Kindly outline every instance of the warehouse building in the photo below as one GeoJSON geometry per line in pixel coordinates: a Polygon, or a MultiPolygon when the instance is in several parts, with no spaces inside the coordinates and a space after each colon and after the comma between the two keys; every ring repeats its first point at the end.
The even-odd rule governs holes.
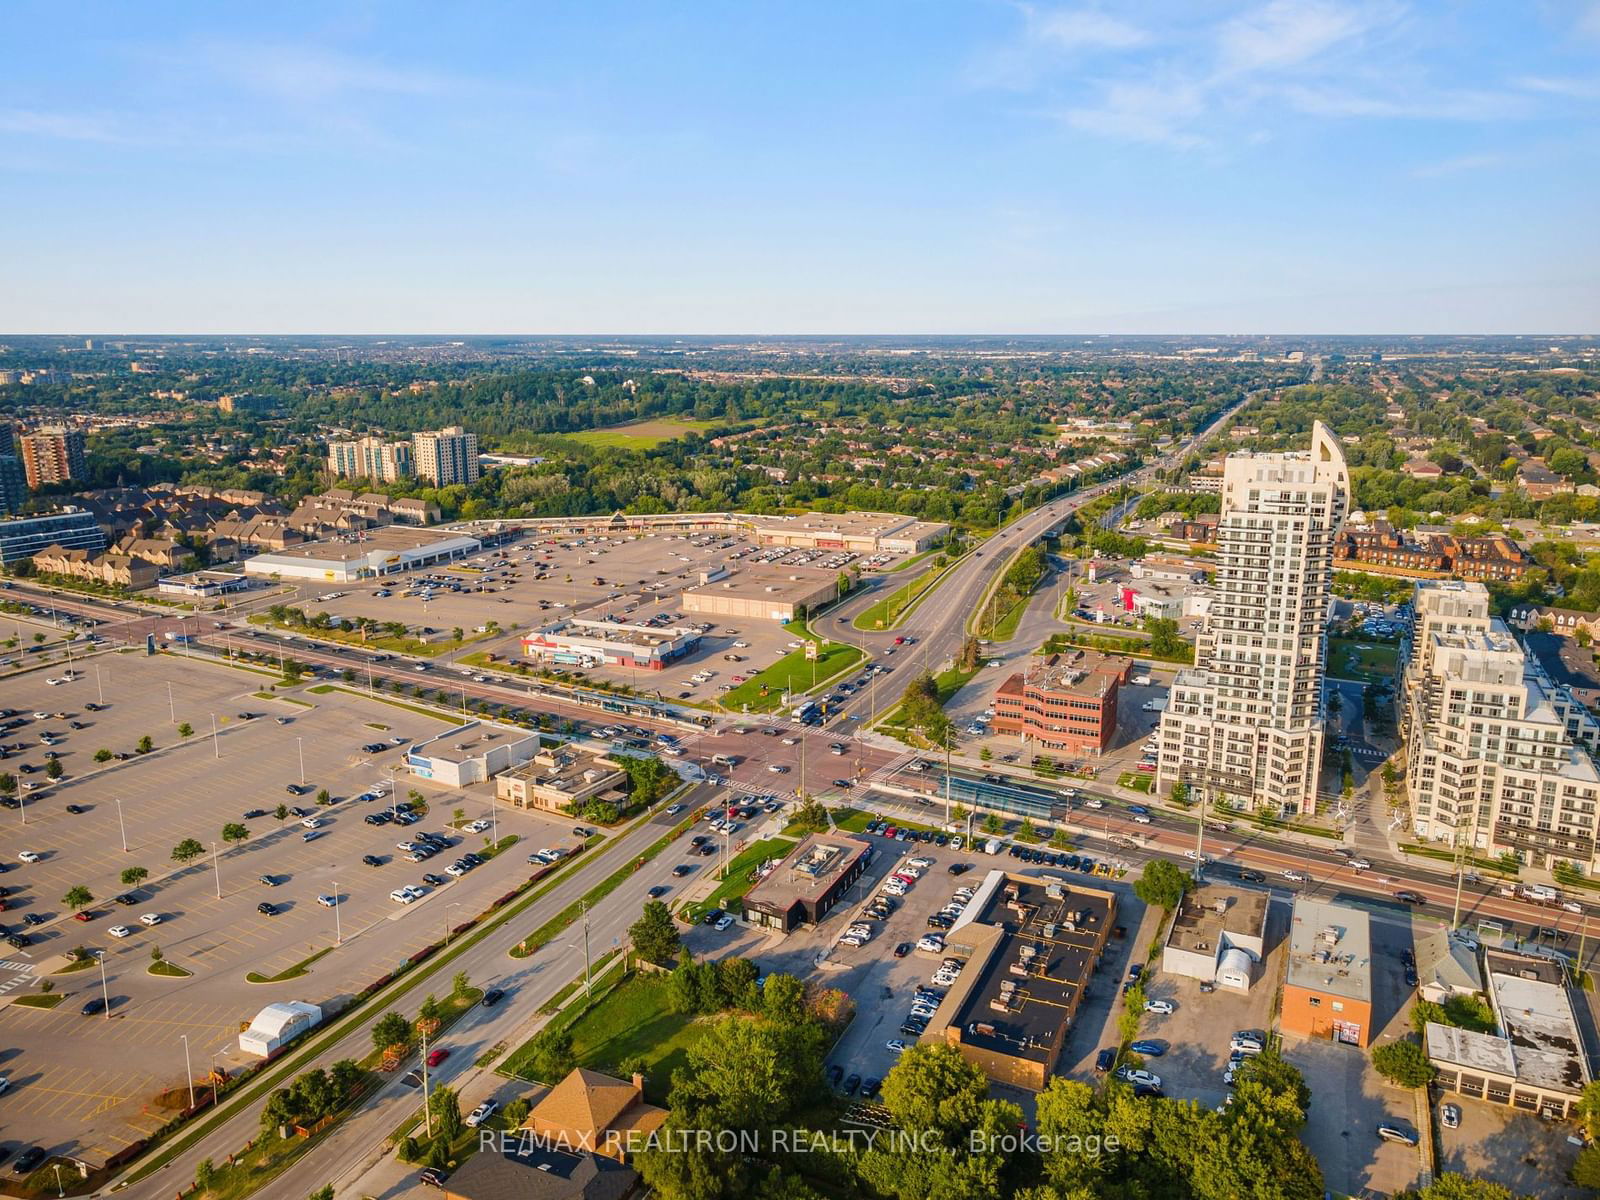
{"type": "Polygon", "coordinates": [[[412,775],[451,787],[461,787],[483,782],[533,759],[541,748],[538,733],[486,722],[470,721],[413,744],[407,752],[406,764],[412,775]]]}
{"type": "Polygon", "coordinates": [[[559,665],[595,666],[602,665],[652,670],[661,670],[669,663],[693,653],[698,647],[701,636],[699,629],[687,627],[657,626],[565,617],[522,638],[523,651],[526,656],[559,665]]]}
{"type": "Polygon", "coordinates": [[[686,612],[731,619],[789,622],[838,598],[839,578],[837,572],[800,568],[768,568],[752,566],[733,572],[702,572],[699,586],[682,592],[682,605],[686,612]]]}
{"type": "Polygon", "coordinates": [[[243,564],[248,575],[294,579],[306,579],[330,583],[349,583],[368,578],[459,560],[478,552],[482,547],[479,539],[455,533],[389,526],[363,531],[355,540],[320,541],[255,556],[243,564]]]}
{"type": "Polygon", "coordinates": [[[1235,991],[1248,991],[1265,957],[1268,893],[1204,882],[1184,897],[1163,949],[1161,969],[1165,973],[1212,982],[1235,991]]]}
{"type": "Polygon", "coordinates": [[[759,545],[850,551],[859,554],[916,554],[932,548],[948,535],[950,527],[947,523],[921,521],[897,514],[854,512],[837,514],[810,512],[797,515],[762,515],[748,518],[752,534],[759,545]]]}
{"type": "Polygon", "coordinates": [[[838,834],[811,835],[803,839],[762,879],[743,897],[745,922],[786,934],[803,925],[816,925],[841,901],[853,883],[862,875],[874,852],[872,847],[861,840],[838,834]]]}
{"type": "Polygon", "coordinates": [[[945,935],[946,953],[966,959],[965,968],[940,1003],[921,1040],[949,1044],[994,1082],[1041,1091],[1058,1066],[1077,1013],[1104,956],[1118,910],[1114,893],[1012,874],[990,871],[962,915],[945,935]]]}
{"type": "Polygon", "coordinates": [[[322,1023],[323,1015],[321,1008],[315,1004],[299,1001],[289,1001],[270,1004],[261,1010],[247,1029],[239,1035],[240,1052],[262,1058],[271,1058],[296,1038],[322,1023]]]}
{"type": "Polygon", "coordinates": [[[1295,900],[1290,936],[1289,960],[1283,992],[1280,1025],[1283,1033],[1367,1047],[1373,1034],[1371,937],[1369,915],[1361,910],[1302,897],[1295,900]]]}

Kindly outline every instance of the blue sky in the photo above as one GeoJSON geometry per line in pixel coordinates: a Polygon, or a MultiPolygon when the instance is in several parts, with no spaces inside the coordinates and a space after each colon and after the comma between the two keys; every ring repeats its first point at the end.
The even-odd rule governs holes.
{"type": "Polygon", "coordinates": [[[1269,0],[1055,6],[1004,2],[377,3],[151,3],[8,3],[6,69],[0,76],[0,205],[8,286],[0,290],[0,330],[15,332],[1600,332],[1600,0],[1269,0]]]}

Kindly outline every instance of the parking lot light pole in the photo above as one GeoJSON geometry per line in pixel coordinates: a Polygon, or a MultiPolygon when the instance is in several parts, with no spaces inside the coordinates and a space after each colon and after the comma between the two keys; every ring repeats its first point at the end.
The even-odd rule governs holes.
{"type": "Polygon", "coordinates": [[[102,950],[99,957],[99,963],[102,982],[102,998],[106,1020],[110,1019],[109,993],[105,965],[105,954],[102,950]]]}
{"type": "Polygon", "coordinates": [[[98,702],[104,705],[103,686],[99,664],[95,664],[95,674],[97,686],[98,698],[98,702]]]}
{"type": "Polygon", "coordinates": [[[175,706],[171,681],[169,680],[167,684],[167,688],[169,695],[169,716],[172,722],[176,724],[175,711],[175,706]]]}
{"type": "Polygon", "coordinates": [[[127,841],[125,823],[123,817],[122,807],[120,797],[116,797],[114,801],[117,811],[122,840],[122,848],[125,853],[129,850],[127,841]]]}
{"type": "Polygon", "coordinates": [[[303,752],[303,739],[297,736],[296,741],[299,760],[300,778],[300,785],[304,787],[305,781],[305,776],[303,752]]]}
{"type": "Polygon", "coordinates": [[[220,882],[220,870],[218,860],[218,852],[217,845],[214,841],[212,845],[214,873],[216,882],[217,899],[222,899],[222,892],[220,882]]]}
{"type": "Polygon", "coordinates": [[[189,1041],[187,1034],[180,1035],[183,1044],[189,1096],[189,1105],[192,1110],[195,1105],[195,1098],[192,1071],[190,1060],[189,1041]]]}
{"type": "Polygon", "coordinates": [[[211,715],[214,750],[214,759],[220,759],[220,752],[218,740],[218,732],[216,714],[212,711],[211,715]]]}
{"type": "Polygon", "coordinates": [[[340,896],[338,882],[333,880],[333,904],[336,926],[336,946],[342,945],[342,928],[339,910],[340,896]]]}
{"type": "Polygon", "coordinates": [[[460,906],[461,902],[450,902],[445,905],[444,912],[444,942],[446,947],[448,947],[451,934],[451,928],[449,920],[449,913],[451,908],[460,906]]]}

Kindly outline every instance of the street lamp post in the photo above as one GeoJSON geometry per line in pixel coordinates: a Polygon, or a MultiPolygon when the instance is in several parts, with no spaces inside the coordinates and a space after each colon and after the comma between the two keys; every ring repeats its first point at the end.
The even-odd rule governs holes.
{"type": "Polygon", "coordinates": [[[305,774],[303,752],[303,739],[297,736],[296,738],[298,757],[299,757],[300,785],[304,787],[305,781],[305,774]]]}
{"type": "Polygon", "coordinates": [[[191,1062],[190,1062],[189,1039],[187,1034],[180,1035],[184,1048],[185,1063],[189,1097],[189,1106],[192,1111],[195,1105],[195,1097],[191,1062]]]}
{"type": "Polygon", "coordinates": [[[451,927],[449,919],[449,915],[450,909],[460,906],[460,902],[449,902],[444,909],[444,942],[446,947],[448,947],[451,934],[451,927]]]}
{"type": "Polygon", "coordinates": [[[102,982],[102,998],[106,1019],[110,1020],[109,993],[105,965],[105,954],[102,950],[98,959],[102,982]]]}
{"type": "Polygon", "coordinates": [[[217,845],[214,841],[211,846],[213,854],[213,861],[217,898],[222,900],[222,894],[220,882],[220,869],[218,859],[218,850],[217,845]]]}
{"type": "Polygon", "coordinates": [[[217,725],[216,714],[212,711],[211,715],[214,751],[214,759],[220,759],[220,752],[218,738],[218,729],[217,725]]]}
{"type": "Polygon", "coordinates": [[[342,929],[339,910],[340,897],[338,882],[333,880],[333,905],[336,927],[336,945],[342,945],[342,929]]]}
{"type": "Polygon", "coordinates": [[[175,705],[171,681],[167,681],[167,688],[169,696],[169,716],[172,722],[176,724],[175,709],[175,705]]]}
{"type": "Polygon", "coordinates": [[[117,811],[122,841],[122,848],[125,853],[129,850],[126,834],[125,821],[124,823],[121,801],[119,797],[114,799],[117,811]]]}
{"type": "Polygon", "coordinates": [[[98,702],[103,705],[104,703],[103,686],[99,664],[95,664],[95,672],[98,696],[98,702]]]}

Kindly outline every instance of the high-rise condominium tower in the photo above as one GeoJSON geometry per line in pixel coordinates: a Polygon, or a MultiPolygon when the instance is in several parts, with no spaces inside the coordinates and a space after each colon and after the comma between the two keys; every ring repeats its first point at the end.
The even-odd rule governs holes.
{"type": "Polygon", "coordinates": [[[1314,423],[1309,452],[1234,454],[1226,460],[1221,494],[1215,598],[1197,650],[1197,668],[1179,673],[1161,722],[1157,786],[1164,792],[1182,781],[1197,799],[1305,813],[1315,811],[1323,734],[1322,692],[1334,538],[1346,515],[1350,490],[1349,475],[1338,440],[1322,422],[1314,423]]]}

